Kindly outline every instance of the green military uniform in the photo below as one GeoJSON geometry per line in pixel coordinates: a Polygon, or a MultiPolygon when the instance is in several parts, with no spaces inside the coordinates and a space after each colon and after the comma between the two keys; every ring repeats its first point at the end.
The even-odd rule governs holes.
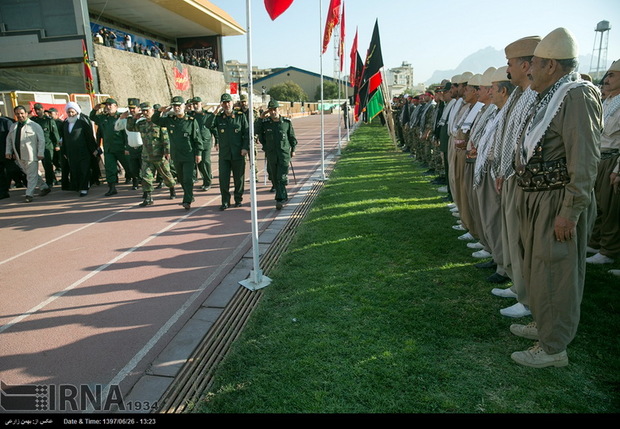
{"type": "MultiPolygon", "coordinates": [[[[219,153],[219,171],[221,200],[222,204],[221,209],[227,208],[230,204],[231,195],[230,192],[230,175],[233,174],[234,188],[234,199],[236,207],[241,205],[244,191],[245,175],[245,156],[240,153],[243,150],[249,151],[249,138],[248,123],[245,115],[234,111],[228,116],[225,111],[216,116],[214,126],[212,131],[215,138],[219,153]]],[[[230,94],[223,94],[220,101],[232,101],[230,94]]]]}
{"type": "MultiPolygon", "coordinates": [[[[111,190],[105,195],[111,195],[116,193],[115,186],[118,182],[118,163],[120,163],[126,174],[130,174],[130,170],[127,157],[125,154],[125,149],[127,138],[125,131],[116,131],[114,126],[120,116],[120,112],[113,115],[98,113],[94,108],[90,113],[89,117],[98,127],[103,136],[104,158],[106,180],[111,190]]],[[[107,99],[104,104],[118,104],[115,100],[111,99],[107,99]]]]}
{"type": "MultiPolygon", "coordinates": [[[[288,183],[288,171],[290,163],[291,155],[295,150],[297,143],[291,119],[280,116],[278,121],[268,117],[257,122],[257,128],[256,132],[266,154],[267,160],[267,166],[272,183],[276,193],[274,198],[277,202],[277,208],[281,208],[281,203],[288,201],[288,196],[286,186],[288,183]]],[[[277,101],[270,101],[268,108],[276,108],[280,106],[277,101]]]]}
{"type": "MultiPolygon", "coordinates": [[[[140,131],[143,143],[141,155],[142,159],[141,171],[140,175],[142,179],[142,186],[145,193],[145,199],[142,205],[150,205],[153,203],[151,195],[154,188],[155,175],[158,173],[164,183],[170,190],[170,197],[175,198],[174,186],[177,185],[171,173],[169,163],[166,157],[170,154],[170,143],[168,131],[165,127],[161,127],[157,125],[150,120],[145,118],[136,120],[130,117],[127,121],[127,131],[140,131]]],[[[141,109],[150,109],[150,103],[140,103],[141,109]]]]}
{"type": "MultiPolygon", "coordinates": [[[[160,126],[167,128],[170,140],[170,152],[175,168],[178,180],[182,187],[184,192],[182,203],[187,210],[189,206],[194,200],[193,195],[193,178],[196,161],[196,157],[200,155],[203,149],[203,146],[198,124],[193,118],[186,114],[182,118],[175,115],[169,116],[161,116],[161,112],[156,111],[151,121],[160,126]]],[[[182,97],[176,96],[172,100],[171,105],[180,105],[184,102],[182,97]]]]}
{"type": "MultiPolygon", "coordinates": [[[[55,120],[44,115],[45,116],[36,116],[30,117],[33,121],[40,125],[43,130],[45,139],[44,159],[42,161],[45,173],[45,182],[50,188],[53,186],[55,179],[54,167],[53,162],[53,158],[56,148],[60,148],[60,137],[58,128],[57,128],[55,120]]],[[[39,107],[42,108],[43,106],[36,102],[35,108],[39,107]]]]}
{"type": "MultiPolygon", "coordinates": [[[[206,190],[212,185],[212,172],[211,159],[212,139],[213,139],[211,131],[215,119],[215,115],[203,109],[202,111],[195,111],[190,114],[197,122],[201,136],[203,145],[203,149],[201,153],[201,161],[198,165],[198,169],[203,180],[202,189],[206,190]]],[[[201,97],[195,97],[192,101],[195,103],[202,102],[201,97]]]]}

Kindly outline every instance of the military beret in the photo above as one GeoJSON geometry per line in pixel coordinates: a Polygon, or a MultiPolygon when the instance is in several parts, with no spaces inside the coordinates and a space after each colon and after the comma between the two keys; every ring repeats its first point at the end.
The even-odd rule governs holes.
{"type": "Polygon", "coordinates": [[[194,103],[202,102],[202,101],[201,97],[195,96],[197,97],[194,97],[191,101],[194,103]]]}
{"type": "Polygon", "coordinates": [[[276,100],[270,100],[268,104],[268,109],[272,109],[279,108],[279,102],[276,100]]]}
{"type": "Polygon", "coordinates": [[[159,104],[154,104],[153,107],[155,110],[159,110],[160,107],[161,109],[161,105],[159,104]]]}
{"type": "Polygon", "coordinates": [[[179,105],[184,104],[184,100],[183,97],[179,96],[176,96],[172,98],[171,103],[173,105],[179,105]]]}
{"type": "Polygon", "coordinates": [[[107,98],[103,104],[118,104],[116,100],[111,98],[107,98]]]}
{"type": "Polygon", "coordinates": [[[225,93],[221,95],[221,97],[220,101],[223,102],[228,101],[232,101],[232,98],[230,94],[226,93],[225,93]]]}
{"type": "Polygon", "coordinates": [[[129,98],[128,101],[128,107],[138,107],[140,104],[140,100],[136,98],[129,98]]]}
{"type": "Polygon", "coordinates": [[[143,102],[138,106],[143,110],[150,109],[151,107],[151,106],[150,102],[143,102]]]}

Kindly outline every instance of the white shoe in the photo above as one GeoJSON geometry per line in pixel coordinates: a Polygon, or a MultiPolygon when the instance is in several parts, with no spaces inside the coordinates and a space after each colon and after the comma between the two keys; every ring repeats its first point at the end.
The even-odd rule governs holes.
{"type": "Polygon", "coordinates": [[[462,225],[458,224],[457,225],[453,225],[452,228],[459,231],[466,231],[466,230],[462,225]]]}
{"type": "Polygon", "coordinates": [[[517,298],[517,294],[513,292],[510,288],[503,288],[505,289],[499,288],[493,288],[491,292],[494,295],[499,297],[512,298],[517,298]]]}
{"type": "Polygon", "coordinates": [[[455,217],[460,218],[460,216],[459,212],[452,212],[452,215],[455,217]]]}
{"type": "Polygon", "coordinates": [[[455,208],[456,206],[456,204],[454,203],[450,203],[446,206],[450,209],[455,208]]]}
{"type": "Polygon", "coordinates": [[[474,240],[474,237],[468,232],[458,237],[459,240],[469,241],[474,240]]]}
{"type": "Polygon", "coordinates": [[[587,246],[586,248],[586,252],[589,253],[598,253],[598,250],[600,249],[595,249],[591,247],[587,246]]]}
{"type": "Polygon", "coordinates": [[[616,276],[620,277],[620,269],[611,269],[613,270],[609,270],[608,273],[609,273],[616,276]]]}
{"type": "Polygon", "coordinates": [[[474,243],[467,243],[467,247],[473,249],[483,249],[484,247],[480,242],[476,242],[474,243]]]}
{"type": "Polygon", "coordinates": [[[437,191],[443,193],[447,193],[448,191],[447,187],[445,186],[438,188],[437,191]]]}
{"type": "Polygon", "coordinates": [[[516,362],[527,367],[542,368],[551,366],[558,367],[563,367],[568,365],[568,358],[566,350],[556,354],[547,354],[540,346],[538,341],[534,346],[525,351],[513,352],[510,357],[516,362]]]}
{"type": "Polygon", "coordinates": [[[451,208],[450,211],[453,212],[457,212],[459,211],[458,207],[454,206],[456,207],[451,208]]]}
{"type": "Polygon", "coordinates": [[[488,252],[484,250],[480,250],[472,253],[472,257],[481,259],[488,258],[492,256],[491,253],[488,252]]]}
{"type": "Polygon", "coordinates": [[[531,315],[531,311],[522,304],[521,303],[517,303],[511,306],[500,310],[500,314],[504,316],[514,318],[518,318],[527,316],[531,315]]]}
{"type": "Polygon", "coordinates": [[[595,264],[604,264],[613,263],[615,259],[612,259],[600,253],[596,253],[596,254],[590,257],[586,258],[586,262],[588,263],[595,264]]]}

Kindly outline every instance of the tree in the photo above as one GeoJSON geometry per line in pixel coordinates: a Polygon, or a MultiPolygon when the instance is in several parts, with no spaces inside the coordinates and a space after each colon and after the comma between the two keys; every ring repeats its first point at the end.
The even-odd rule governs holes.
{"type": "MultiPolygon", "coordinates": [[[[323,100],[329,100],[338,99],[338,86],[335,82],[324,80],[323,85],[323,100]]],[[[321,89],[319,84],[316,91],[315,99],[320,101],[321,97],[321,89]]],[[[345,97],[344,96],[341,89],[341,97],[345,97]]]]}
{"type": "Polygon", "coordinates": [[[302,88],[296,83],[292,81],[287,81],[280,84],[277,84],[271,87],[267,93],[270,95],[271,99],[282,101],[294,101],[292,102],[306,101],[308,100],[308,96],[302,88]]]}

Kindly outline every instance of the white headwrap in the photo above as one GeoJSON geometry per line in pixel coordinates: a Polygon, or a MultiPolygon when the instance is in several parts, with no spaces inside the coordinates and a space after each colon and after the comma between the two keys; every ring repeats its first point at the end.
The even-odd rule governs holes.
{"type": "Polygon", "coordinates": [[[75,110],[78,114],[78,115],[81,114],[81,109],[79,105],[77,103],[73,102],[68,102],[65,107],[65,112],[70,108],[75,110]]]}

